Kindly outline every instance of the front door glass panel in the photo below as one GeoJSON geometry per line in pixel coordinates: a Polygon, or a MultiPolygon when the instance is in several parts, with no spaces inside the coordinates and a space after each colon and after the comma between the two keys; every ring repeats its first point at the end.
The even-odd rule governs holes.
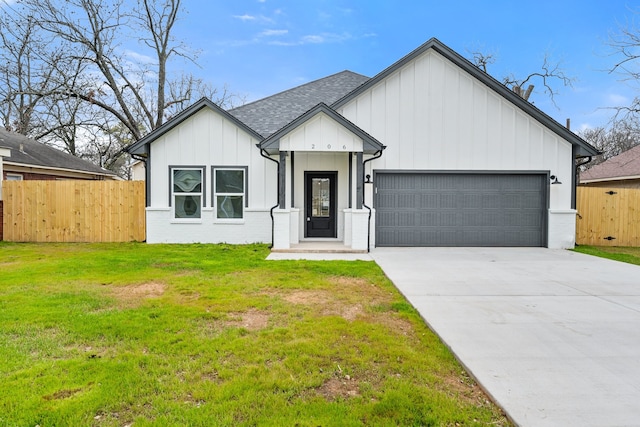
{"type": "Polygon", "coordinates": [[[312,216],[326,218],[330,216],[331,209],[330,202],[331,204],[330,189],[330,178],[312,178],[312,216]]]}

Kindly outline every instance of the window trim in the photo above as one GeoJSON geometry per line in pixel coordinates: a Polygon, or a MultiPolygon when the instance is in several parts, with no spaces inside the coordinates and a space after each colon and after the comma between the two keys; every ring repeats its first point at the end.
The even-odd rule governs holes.
{"type": "MultiPolygon", "coordinates": [[[[169,165],[169,206],[171,209],[171,221],[186,222],[201,222],[203,218],[203,212],[206,207],[206,166],[196,165],[169,165]],[[175,212],[175,207],[173,203],[175,196],[173,189],[173,182],[174,176],[173,172],[176,170],[199,170],[201,173],[201,190],[199,193],[201,198],[200,217],[198,218],[177,218],[175,212]]],[[[184,194],[183,192],[178,194],[184,194]]]]}
{"type": "MultiPolygon", "coordinates": [[[[245,220],[245,214],[246,210],[249,206],[248,200],[249,196],[248,185],[248,166],[220,165],[213,165],[211,168],[211,178],[212,182],[211,191],[211,206],[214,211],[214,219],[217,221],[225,221],[236,222],[245,220]],[[244,192],[241,196],[244,198],[242,218],[219,218],[216,205],[217,201],[216,195],[218,194],[216,191],[216,170],[242,170],[244,175],[244,192]]],[[[220,193],[223,194],[230,194],[228,193],[220,193]]]]}

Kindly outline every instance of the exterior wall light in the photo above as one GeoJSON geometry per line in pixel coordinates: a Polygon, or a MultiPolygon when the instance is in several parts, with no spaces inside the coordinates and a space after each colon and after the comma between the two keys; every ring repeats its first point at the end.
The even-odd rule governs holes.
{"type": "Polygon", "coordinates": [[[557,184],[561,184],[563,183],[559,181],[556,175],[552,175],[550,176],[551,184],[553,185],[557,184]]]}

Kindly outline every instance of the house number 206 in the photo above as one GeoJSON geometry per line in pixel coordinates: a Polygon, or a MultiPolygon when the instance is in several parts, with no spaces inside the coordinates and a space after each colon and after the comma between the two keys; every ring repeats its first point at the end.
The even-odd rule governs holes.
{"type": "MultiPolygon", "coordinates": [[[[311,149],[314,150],[316,149],[316,144],[311,144],[311,149]]],[[[329,150],[333,147],[332,146],[331,144],[327,144],[326,148],[329,150]]],[[[342,148],[344,150],[348,149],[347,148],[346,145],[343,145],[342,148]]]]}

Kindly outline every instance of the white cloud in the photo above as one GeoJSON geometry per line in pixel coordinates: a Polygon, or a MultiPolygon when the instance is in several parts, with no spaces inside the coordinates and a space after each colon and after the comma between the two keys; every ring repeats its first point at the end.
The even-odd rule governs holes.
{"type": "Polygon", "coordinates": [[[375,37],[376,33],[369,33],[359,36],[354,36],[349,33],[321,33],[317,34],[311,34],[303,36],[296,40],[269,40],[268,45],[285,46],[299,46],[309,44],[313,44],[317,45],[322,44],[338,43],[361,38],[375,37]]]}
{"type": "Polygon", "coordinates": [[[609,93],[606,98],[608,105],[619,106],[625,106],[630,104],[631,100],[627,97],[626,96],[614,93],[609,93]]]}
{"type": "Polygon", "coordinates": [[[125,50],[125,54],[129,59],[135,63],[142,64],[152,64],[156,62],[157,62],[157,60],[150,56],[141,54],[131,50],[125,50]]]}
{"type": "Polygon", "coordinates": [[[258,18],[252,15],[245,14],[243,15],[233,15],[233,17],[242,21],[254,21],[258,18]]]}
{"type": "Polygon", "coordinates": [[[302,43],[304,43],[319,44],[325,42],[325,37],[321,35],[308,35],[301,38],[302,43]]]}
{"type": "Polygon", "coordinates": [[[353,39],[352,35],[348,33],[344,33],[340,34],[336,33],[323,33],[319,34],[308,35],[301,38],[302,42],[305,43],[317,44],[324,43],[333,43],[340,42],[348,40],[353,39]]]}
{"type": "Polygon", "coordinates": [[[269,29],[264,31],[259,34],[261,36],[269,37],[274,36],[280,36],[288,34],[288,30],[284,29],[280,30],[269,29]]]}
{"type": "Polygon", "coordinates": [[[593,129],[594,127],[592,124],[588,123],[581,123],[578,128],[580,133],[590,129],[593,129]]]}
{"type": "Polygon", "coordinates": [[[240,20],[244,22],[256,22],[264,24],[272,24],[274,23],[273,19],[270,18],[262,15],[257,16],[255,15],[243,14],[245,15],[233,15],[233,18],[240,20]]]}

